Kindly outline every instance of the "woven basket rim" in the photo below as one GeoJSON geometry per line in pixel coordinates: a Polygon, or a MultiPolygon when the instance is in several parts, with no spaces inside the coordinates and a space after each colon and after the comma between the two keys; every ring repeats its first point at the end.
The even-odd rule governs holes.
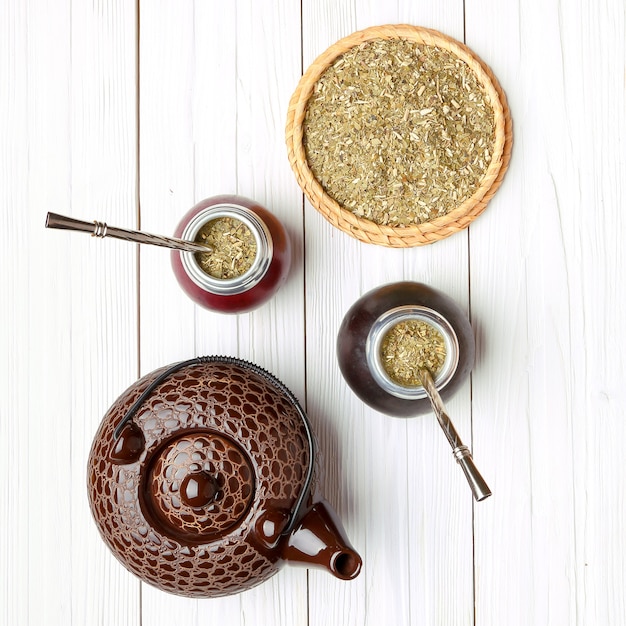
{"type": "Polygon", "coordinates": [[[427,244],[449,236],[465,228],[482,213],[501,182],[509,163],[512,143],[512,122],[504,92],[489,67],[464,44],[435,30],[407,24],[375,26],[355,32],[341,39],[321,53],[306,70],[299,82],[289,102],[286,130],[286,139],[289,161],[299,184],[313,206],[334,226],[362,241],[392,247],[407,247],[427,244]],[[313,174],[308,164],[303,143],[303,124],[307,105],[315,84],[330,65],[344,52],[367,41],[392,38],[403,38],[421,44],[435,46],[448,50],[465,62],[476,75],[486,91],[494,112],[495,134],[494,152],[486,173],[473,195],[447,214],[414,226],[397,227],[377,224],[369,219],[359,217],[342,206],[327,193],[313,174]]]}

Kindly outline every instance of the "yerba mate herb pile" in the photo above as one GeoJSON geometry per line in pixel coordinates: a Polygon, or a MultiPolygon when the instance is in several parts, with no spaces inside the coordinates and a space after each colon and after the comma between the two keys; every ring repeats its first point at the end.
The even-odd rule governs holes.
{"type": "Polygon", "coordinates": [[[400,385],[410,387],[423,385],[418,371],[423,367],[429,370],[433,378],[439,373],[444,364],[446,356],[445,340],[441,333],[433,326],[420,320],[410,319],[398,323],[389,330],[383,339],[381,346],[381,358],[383,366],[386,372],[393,381],[400,385]]]}
{"type": "Polygon", "coordinates": [[[203,271],[215,278],[222,279],[232,279],[240,276],[250,269],[255,258],[257,249],[256,241],[252,232],[244,223],[236,219],[228,217],[220,217],[203,225],[194,241],[206,244],[212,248],[211,252],[201,252],[194,255],[203,271]]]}
{"type": "Polygon", "coordinates": [[[326,192],[345,208],[380,225],[400,227],[418,224],[446,214],[472,196],[479,186],[490,164],[495,139],[493,110],[481,84],[467,64],[449,51],[400,39],[369,41],[353,48],[339,57],[320,77],[308,102],[304,123],[303,139],[309,167],[326,192]]]}

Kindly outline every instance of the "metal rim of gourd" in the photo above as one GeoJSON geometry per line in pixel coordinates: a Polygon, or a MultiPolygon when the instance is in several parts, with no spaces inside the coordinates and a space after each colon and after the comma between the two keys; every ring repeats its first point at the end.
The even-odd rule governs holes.
{"type": "Polygon", "coordinates": [[[377,384],[388,393],[401,399],[416,400],[427,398],[427,393],[423,386],[407,386],[401,385],[392,379],[386,371],[382,363],[381,352],[382,343],[386,335],[394,326],[403,321],[416,320],[424,322],[435,328],[443,336],[446,352],[446,356],[441,370],[435,375],[434,380],[437,389],[441,390],[450,382],[458,367],[460,355],[459,343],[456,333],[448,320],[435,310],[419,305],[405,305],[388,310],[375,320],[368,334],[365,346],[367,363],[371,374],[377,384]]]}
{"type": "Polygon", "coordinates": [[[207,207],[194,216],[183,230],[182,239],[194,241],[201,228],[209,222],[222,218],[231,218],[242,222],[254,236],[257,248],[255,258],[250,268],[241,275],[230,279],[222,279],[211,276],[202,269],[196,258],[196,253],[190,252],[180,252],[181,260],[184,270],[194,283],[203,289],[219,295],[237,295],[254,287],[262,280],[270,265],[273,253],[273,242],[271,234],[267,226],[254,212],[243,206],[232,204],[220,204],[207,207]]]}

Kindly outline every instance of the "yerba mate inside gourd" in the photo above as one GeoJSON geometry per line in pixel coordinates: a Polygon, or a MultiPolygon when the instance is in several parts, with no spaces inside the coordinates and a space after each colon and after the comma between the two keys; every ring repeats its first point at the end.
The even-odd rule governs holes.
{"type": "Polygon", "coordinates": [[[257,247],[255,237],[249,228],[242,221],[229,217],[221,217],[204,224],[195,238],[196,242],[204,243],[211,247],[213,251],[197,253],[195,257],[203,271],[214,278],[223,279],[232,279],[241,276],[251,268],[257,253],[257,247]]]}
{"type": "Polygon", "coordinates": [[[401,39],[367,41],[341,55],[320,77],[308,102],[303,131],[303,141],[309,167],[326,192],[343,207],[380,225],[403,227],[425,222],[448,213],[459,206],[476,192],[491,162],[495,140],[494,113],[483,86],[469,66],[454,54],[446,50],[401,39]]]}
{"type": "Polygon", "coordinates": [[[434,378],[441,370],[444,364],[446,356],[446,347],[443,335],[432,325],[417,319],[408,319],[400,322],[392,327],[383,338],[380,351],[383,368],[389,377],[396,383],[402,386],[408,387],[423,386],[419,373],[420,368],[426,368],[434,378]]]}

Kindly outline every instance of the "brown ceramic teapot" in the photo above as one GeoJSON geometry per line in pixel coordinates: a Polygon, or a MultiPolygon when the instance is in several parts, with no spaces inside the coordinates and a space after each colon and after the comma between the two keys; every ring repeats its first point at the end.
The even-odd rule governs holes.
{"type": "Polygon", "coordinates": [[[315,443],[308,420],[292,393],[278,380],[254,364],[228,357],[202,357],[156,370],[138,381],[122,394],[105,415],[95,438],[88,463],[88,484],[91,509],[103,539],[122,564],[146,582],[166,591],[190,597],[216,597],[244,591],[270,578],[284,561],[324,567],[340,579],[356,578],[361,568],[361,559],[346,538],[341,524],[326,502],[315,494],[315,443]]]}

